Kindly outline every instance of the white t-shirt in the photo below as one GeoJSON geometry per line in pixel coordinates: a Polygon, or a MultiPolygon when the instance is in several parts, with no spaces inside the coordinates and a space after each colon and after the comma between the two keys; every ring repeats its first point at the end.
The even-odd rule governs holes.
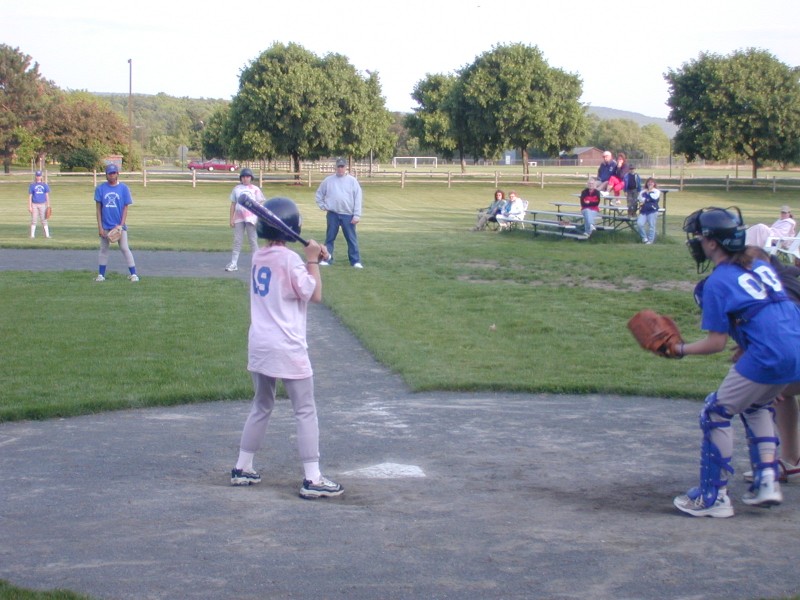
{"type": "Polygon", "coordinates": [[[239,195],[243,192],[248,192],[256,202],[262,203],[266,200],[263,194],[257,186],[251,184],[249,185],[238,184],[233,189],[230,196],[230,201],[235,204],[234,223],[245,222],[252,224],[256,224],[258,219],[256,215],[246,209],[237,202],[239,195]]]}
{"type": "Polygon", "coordinates": [[[250,294],[251,318],[248,343],[248,370],[276,378],[299,379],[311,377],[313,373],[308,355],[306,337],[307,307],[316,287],[316,280],[309,274],[303,261],[298,254],[284,246],[267,246],[254,253],[251,262],[250,294]]]}

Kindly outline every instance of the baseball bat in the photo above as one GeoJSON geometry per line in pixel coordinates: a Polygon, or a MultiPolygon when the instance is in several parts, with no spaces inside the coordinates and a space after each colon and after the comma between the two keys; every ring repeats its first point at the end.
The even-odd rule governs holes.
{"type": "Polygon", "coordinates": [[[309,246],[309,242],[299,235],[272,211],[256,201],[247,194],[241,194],[237,199],[238,203],[245,208],[255,214],[260,218],[285,234],[293,241],[299,242],[305,246],[309,246]]]}

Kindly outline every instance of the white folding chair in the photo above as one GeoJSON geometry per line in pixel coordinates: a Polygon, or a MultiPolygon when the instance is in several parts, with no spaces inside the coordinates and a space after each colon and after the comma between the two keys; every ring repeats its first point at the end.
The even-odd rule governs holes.
{"type": "Polygon", "coordinates": [[[800,259],[800,236],[794,237],[786,237],[770,236],[765,243],[764,250],[771,255],[777,255],[781,258],[790,262],[795,258],[800,259]]]}

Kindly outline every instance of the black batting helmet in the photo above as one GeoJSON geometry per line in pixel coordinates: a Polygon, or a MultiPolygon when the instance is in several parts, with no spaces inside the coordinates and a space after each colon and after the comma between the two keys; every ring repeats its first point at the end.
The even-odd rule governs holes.
{"type": "MultiPolygon", "coordinates": [[[[278,217],[291,229],[299,235],[301,231],[302,219],[296,203],[287,197],[274,197],[264,202],[264,206],[274,213],[278,217]]],[[[259,218],[257,225],[257,235],[259,238],[276,241],[294,241],[289,238],[286,233],[272,226],[265,220],[259,218]]]]}
{"type": "Polygon", "coordinates": [[[252,178],[253,178],[253,173],[251,169],[247,168],[243,168],[240,173],[239,178],[241,182],[242,177],[248,176],[252,178]]]}

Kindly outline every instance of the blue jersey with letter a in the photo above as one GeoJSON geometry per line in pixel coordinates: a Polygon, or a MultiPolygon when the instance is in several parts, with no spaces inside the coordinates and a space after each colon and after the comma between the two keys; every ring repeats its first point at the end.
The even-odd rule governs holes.
{"type": "Polygon", "coordinates": [[[103,229],[108,230],[112,229],[122,222],[122,215],[124,207],[133,203],[129,188],[123,183],[118,183],[114,187],[107,182],[104,182],[96,187],[94,200],[102,205],[101,218],[103,229]]]}
{"type": "Polygon", "coordinates": [[[729,334],[744,351],[734,368],[741,375],[758,383],[788,383],[800,380],[800,308],[788,299],[780,279],[768,263],[758,260],[753,263],[751,270],[728,263],[718,264],[705,284],[702,297],[702,326],[704,330],[729,334]]]}

